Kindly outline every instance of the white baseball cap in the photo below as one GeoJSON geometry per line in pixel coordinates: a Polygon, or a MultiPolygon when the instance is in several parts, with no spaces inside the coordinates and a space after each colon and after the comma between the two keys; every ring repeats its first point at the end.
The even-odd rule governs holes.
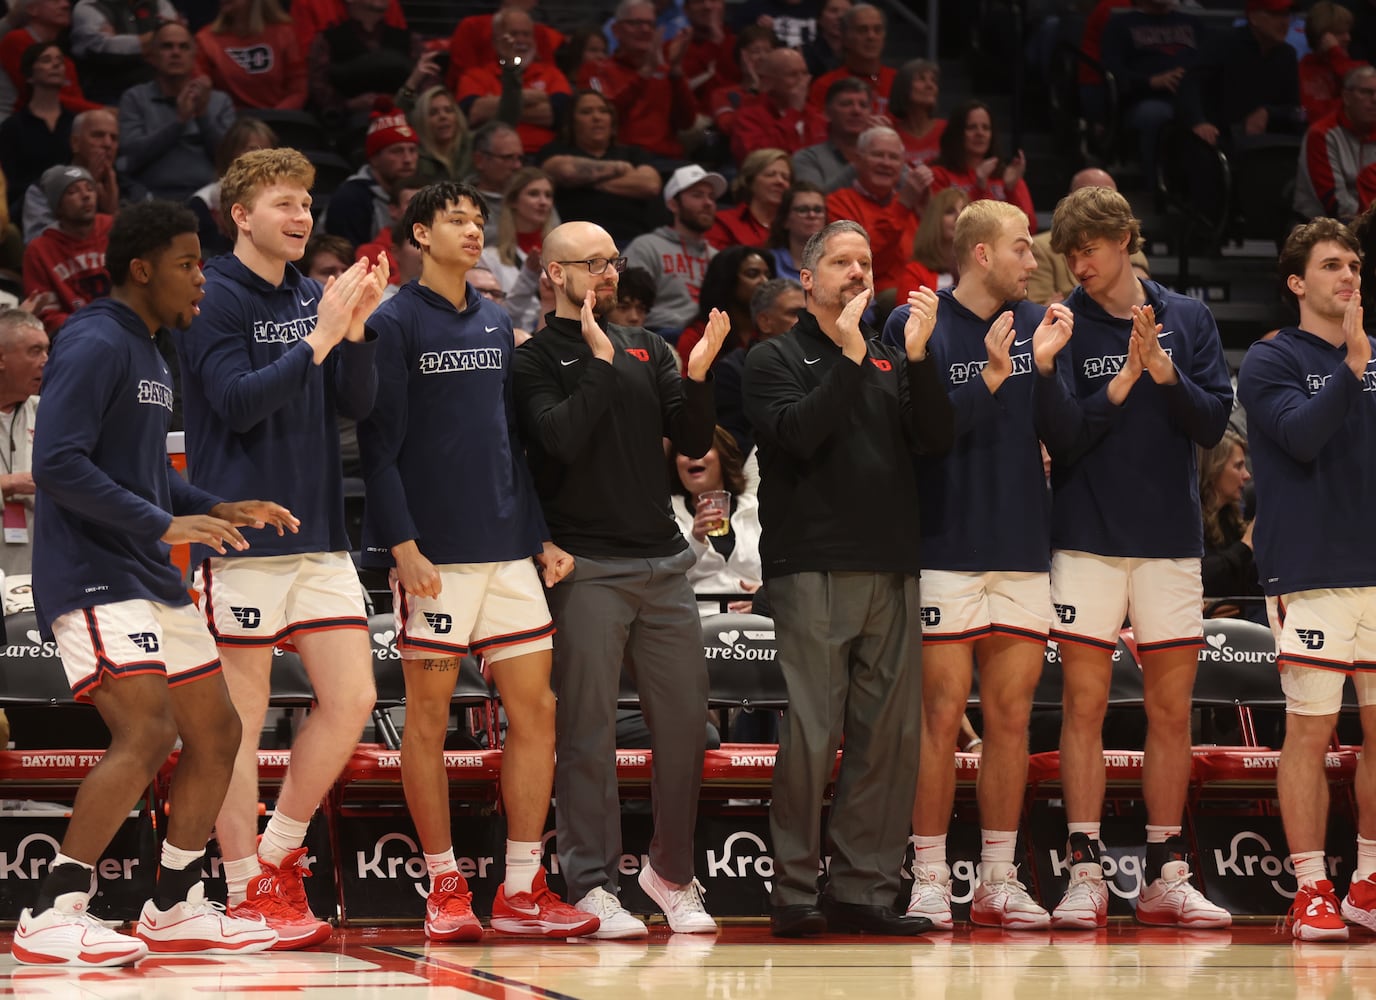
{"type": "Polygon", "coordinates": [[[724,177],[717,173],[708,171],[698,164],[690,164],[677,169],[664,187],[663,194],[666,204],[683,191],[704,181],[710,182],[714,199],[721,199],[727,188],[727,183],[724,177]]]}

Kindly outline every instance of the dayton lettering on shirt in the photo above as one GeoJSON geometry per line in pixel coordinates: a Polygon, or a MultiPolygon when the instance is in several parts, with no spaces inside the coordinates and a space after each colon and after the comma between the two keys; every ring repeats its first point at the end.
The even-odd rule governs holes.
{"type": "MultiPolygon", "coordinates": [[[[1115,375],[1125,367],[1127,354],[1084,359],[1083,373],[1086,378],[1097,378],[1115,375]]],[[[1165,354],[1169,357],[1173,356],[1171,348],[1164,348],[1165,354]]]]}
{"type": "Polygon", "coordinates": [[[661,255],[664,274],[671,276],[680,276],[693,302],[698,301],[701,282],[705,274],[708,262],[707,258],[681,253],[666,253],[661,255]]]}
{"type": "Polygon", "coordinates": [[[142,379],[138,381],[137,392],[137,399],[140,404],[161,405],[169,411],[173,411],[174,392],[171,386],[148,379],[142,379]]]}
{"type": "Polygon", "coordinates": [[[312,333],[318,318],[311,315],[280,323],[270,320],[254,321],[253,334],[256,343],[276,343],[289,344],[300,340],[312,333]]]}
{"type": "Polygon", "coordinates": [[[106,255],[104,251],[91,251],[76,254],[63,261],[57,262],[52,265],[52,272],[64,282],[69,282],[73,276],[85,272],[98,271],[105,268],[106,255]]]}
{"type": "MultiPolygon", "coordinates": [[[[1306,377],[1306,386],[1312,395],[1320,391],[1331,377],[1331,374],[1323,375],[1310,373],[1306,377]]],[[[1376,373],[1369,369],[1363,372],[1362,382],[1363,392],[1376,392],[1376,373]]],[[[1370,364],[1376,363],[1375,359],[1370,364]]]]}
{"type": "MultiPolygon", "coordinates": [[[[957,362],[952,364],[949,371],[949,380],[952,385],[959,385],[978,377],[987,364],[987,360],[981,361],[957,362]]],[[[1030,353],[1011,356],[1012,370],[1009,377],[1031,374],[1032,370],[1032,357],[1030,353]]]]}
{"type": "Polygon", "coordinates": [[[419,370],[422,375],[479,370],[500,370],[503,366],[503,351],[498,348],[479,348],[477,349],[449,350],[434,352],[425,352],[419,356],[419,370]]]}

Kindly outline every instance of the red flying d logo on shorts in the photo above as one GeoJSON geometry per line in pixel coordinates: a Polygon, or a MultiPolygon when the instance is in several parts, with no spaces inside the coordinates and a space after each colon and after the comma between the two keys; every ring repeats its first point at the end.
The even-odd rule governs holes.
{"type": "Polygon", "coordinates": [[[627,348],[625,352],[639,361],[648,363],[650,359],[648,350],[640,348],[627,348]]]}
{"type": "Polygon", "coordinates": [[[877,358],[872,358],[869,359],[873,365],[881,371],[887,372],[892,370],[892,366],[891,362],[885,359],[877,358]]]}

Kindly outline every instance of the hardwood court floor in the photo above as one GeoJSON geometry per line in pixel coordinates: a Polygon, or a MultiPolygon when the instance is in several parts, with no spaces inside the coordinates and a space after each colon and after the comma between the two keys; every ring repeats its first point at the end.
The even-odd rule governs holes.
{"type": "Polygon", "coordinates": [[[428,947],[418,929],[352,928],[337,933],[321,950],[242,957],[193,957],[146,960],[133,969],[77,971],[16,966],[8,954],[9,933],[0,936],[0,996],[62,1000],[160,1000],[198,998],[321,1000],[427,1000],[633,997],[682,998],[831,997],[998,1000],[1191,997],[1212,1000],[1317,1000],[1376,997],[1376,938],[1361,932],[1345,945],[1298,944],[1267,922],[1208,932],[1156,931],[1123,924],[1098,933],[1004,933],[967,929],[908,942],[842,937],[800,942],[777,942],[759,925],[732,925],[713,937],[669,935],[661,924],[646,942],[534,942],[490,935],[481,944],[428,947]]]}

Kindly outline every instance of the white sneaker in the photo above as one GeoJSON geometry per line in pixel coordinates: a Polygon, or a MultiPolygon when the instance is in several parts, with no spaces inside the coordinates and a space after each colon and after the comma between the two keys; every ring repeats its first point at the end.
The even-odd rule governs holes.
{"type": "Polygon", "coordinates": [[[1136,911],[1136,919],[1143,924],[1198,928],[1223,928],[1231,925],[1231,913],[1210,901],[1190,883],[1191,870],[1184,861],[1169,861],[1162,866],[1161,876],[1141,890],[1136,911]]]}
{"type": "Polygon", "coordinates": [[[35,916],[29,908],[22,911],[12,942],[12,954],[17,962],[28,965],[65,965],[99,967],[133,964],[147,955],[149,949],[141,940],[106,928],[87,911],[88,897],[84,892],[59,894],[54,906],[35,916]]]}
{"type": "Polygon", "coordinates": [[[159,910],[152,900],[146,902],[139,917],[136,933],[153,953],[176,953],[247,954],[267,950],[278,941],[278,934],[262,918],[233,917],[226,914],[224,905],[205,900],[204,885],[198,882],[191,889],[186,900],[175,904],[165,911],[159,910]]]}
{"type": "Polygon", "coordinates": [[[982,881],[975,887],[969,917],[974,925],[989,927],[1001,927],[1008,930],[1041,930],[1051,927],[1051,916],[1030,895],[1026,887],[1016,878],[1017,868],[1009,864],[1003,878],[982,881]]]}
{"type": "Polygon", "coordinates": [[[643,937],[648,935],[648,929],[645,923],[623,909],[617,896],[601,887],[590,890],[576,905],[576,909],[599,917],[600,927],[590,937],[603,940],[643,937]]]}
{"type": "Polygon", "coordinates": [[[933,929],[946,931],[954,929],[951,907],[950,868],[944,864],[929,865],[914,864],[913,869],[915,878],[906,912],[906,916],[921,916],[931,921],[933,929]]]}
{"type": "Polygon", "coordinates": [[[705,909],[702,897],[704,890],[696,878],[682,888],[675,887],[661,878],[647,863],[638,876],[639,885],[666,915],[671,931],[678,933],[715,933],[718,929],[715,922],[705,909]]]}
{"type": "Polygon", "coordinates": [[[1108,890],[1101,873],[1073,873],[1065,894],[1052,914],[1052,927],[1064,929],[1096,929],[1107,927],[1108,890]]]}

